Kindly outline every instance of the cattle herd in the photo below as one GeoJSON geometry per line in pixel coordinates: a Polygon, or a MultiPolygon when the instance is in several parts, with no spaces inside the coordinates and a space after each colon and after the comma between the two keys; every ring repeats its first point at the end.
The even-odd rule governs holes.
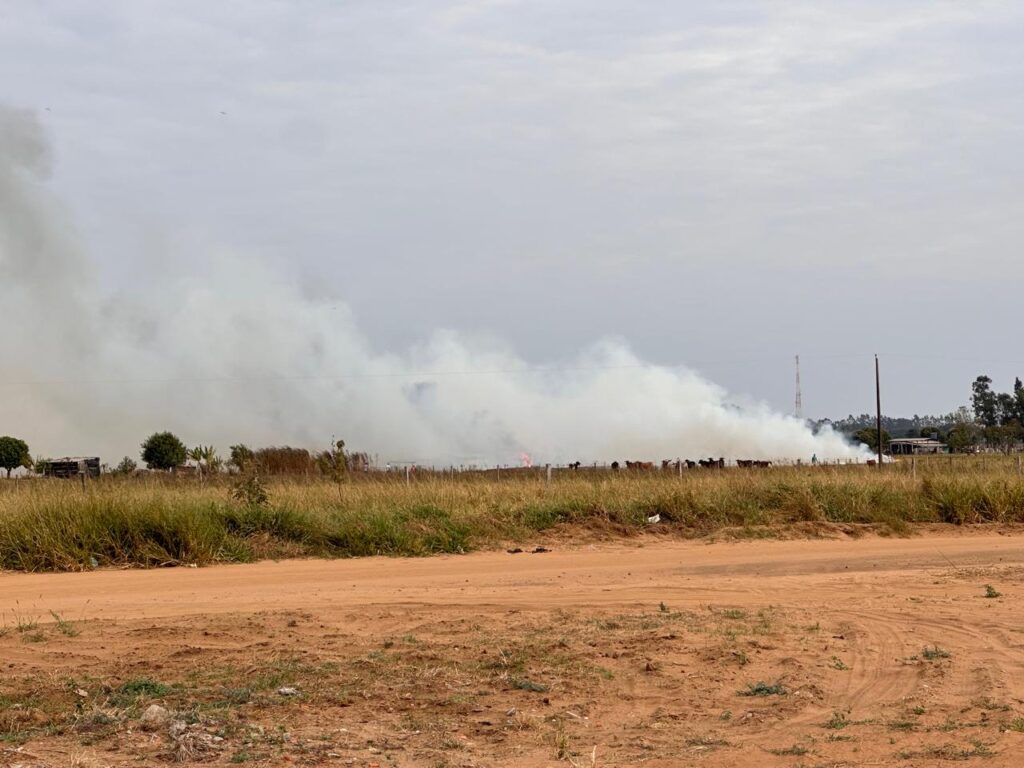
{"type": "MultiPolygon", "coordinates": [[[[661,460],[661,470],[674,470],[703,468],[708,469],[724,469],[727,461],[723,458],[710,458],[695,460],[661,460]]],[[[626,460],[623,467],[628,471],[653,471],[656,467],[655,462],[645,461],[634,461],[626,460]]],[[[765,460],[752,460],[740,459],[735,461],[738,468],[766,468],[772,466],[772,462],[765,460]]],[[[568,468],[576,470],[581,469],[582,463],[578,461],[568,464],[568,468]]],[[[623,466],[617,461],[613,461],[610,466],[613,471],[619,471],[623,466]]]]}

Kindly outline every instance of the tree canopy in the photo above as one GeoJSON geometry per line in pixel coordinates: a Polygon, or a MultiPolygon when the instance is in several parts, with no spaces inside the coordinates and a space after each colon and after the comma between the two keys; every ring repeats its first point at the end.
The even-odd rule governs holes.
{"type": "MultiPolygon", "coordinates": [[[[868,446],[873,452],[877,452],[878,448],[878,433],[877,428],[868,427],[860,430],[853,435],[854,439],[868,446]]],[[[891,439],[890,434],[883,428],[881,433],[882,439],[883,449],[887,447],[891,439]]]]}
{"type": "Polygon", "coordinates": [[[985,427],[1002,427],[1024,424],[1024,384],[1016,377],[1013,392],[999,393],[992,390],[992,378],[983,375],[977,377],[972,385],[972,405],[976,422],[985,427]]]}
{"type": "Polygon", "coordinates": [[[970,450],[977,444],[980,432],[980,428],[973,424],[965,422],[956,425],[945,435],[945,441],[952,452],[966,452],[970,450]]]}
{"type": "Polygon", "coordinates": [[[251,465],[255,458],[255,454],[253,450],[244,444],[230,445],[230,462],[241,471],[245,471],[251,465]]]}
{"type": "Polygon", "coordinates": [[[183,442],[171,432],[161,432],[152,434],[142,445],[142,458],[149,468],[164,470],[171,469],[184,463],[187,456],[187,451],[183,442]]]}
{"type": "Polygon", "coordinates": [[[32,460],[27,443],[20,439],[9,436],[1,436],[0,441],[0,468],[6,469],[7,477],[10,477],[11,471],[19,467],[32,467],[32,460]]]}

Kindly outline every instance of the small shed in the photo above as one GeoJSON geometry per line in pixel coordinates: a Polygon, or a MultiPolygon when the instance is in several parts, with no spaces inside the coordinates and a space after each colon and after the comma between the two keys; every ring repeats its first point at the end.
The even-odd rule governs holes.
{"type": "Polygon", "coordinates": [[[933,438],[922,438],[900,438],[892,439],[889,444],[890,454],[894,456],[901,455],[944,454],[949,452],[949,446],[933,438]]]}
{"type": "Polygon", "coordinates": [[[100,457],[65,457],[63,458],[47,460],[43,468],[43,476],[61,478],[72,478],[83,474],[93,478],[99,477],[101,472],[100,457]]]}

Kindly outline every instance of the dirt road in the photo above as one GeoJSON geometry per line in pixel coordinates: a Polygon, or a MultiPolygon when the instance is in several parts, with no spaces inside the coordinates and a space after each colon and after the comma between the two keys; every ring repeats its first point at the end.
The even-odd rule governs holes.
{"type": "Polygon", "coordinates": [[[6,673],[0,684],[1,765],[138,765],[138,759],[182,758],[185,762],[426,766],[499,765],[920,766],[975,759],[992,766],[1024,762],[1024,618],[1024,536],[988,532],[889,539],[701,543],[646,540],[537,553],[489,553],[415,560],[294,561],[210,568],[56,574],[0,574],[0,653],[6,673]],[[153,702],[169,710],[170,723],[140,731],[140,715],[153,702]]]}

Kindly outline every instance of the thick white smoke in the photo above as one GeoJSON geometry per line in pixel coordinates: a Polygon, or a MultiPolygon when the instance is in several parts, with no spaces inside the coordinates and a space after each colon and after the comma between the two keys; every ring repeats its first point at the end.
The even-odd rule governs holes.
{"type": "Polygon", "coordinates": [[[50,155],[43,131],[32,113],[0,109],[0,296],[5,328],[0,354],[0,431],[26,438],[37,455],[100,454],[108,462],[138,451],[138,443],[153,430],[172,429],[190,444],[212,443],[223,451],[234,442],[326,447],[333,434],[385,460],[437,463],[516,463],[522,451],[543,462],[692,457],[842,459],[862,454],[831,431],[815,436],[799,421],[758,405],[740,410],[730,405],[723,390],[694,374],[643,364],[621,342],[601,341],[555,370],[536,371],[507,349],[444,331],[400,355],[373,351],[345,309],[308,299],[288,277],[231,254],[212,254],[210,269],[139,287],[137,295],[107,297],[91,276],[94,270],[78,247],[69,220],[45,190],[50,155]]]}

